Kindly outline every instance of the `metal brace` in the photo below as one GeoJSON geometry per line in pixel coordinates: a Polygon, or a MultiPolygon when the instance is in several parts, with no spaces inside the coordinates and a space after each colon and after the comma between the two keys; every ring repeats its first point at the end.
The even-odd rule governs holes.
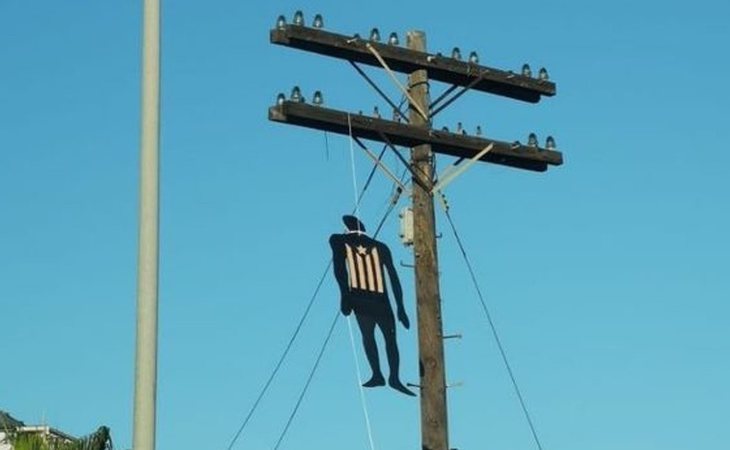
{"type": "Polygon", "coordinates": [[[375,154],[368,149],[359,139],[353,137],[353,139],[366,153],[375,163],[398,187],[401,191],[407,193],[408,191],[405,185],[402,183],[400,181],[375,154]]]}
{"type": "Polygon", "coordinates": [[[445,340],[448,339],[462,339],[463,337],[464,336],[460,333],[455,333],[457,334],[445,335],[441,338],[445,340]]]}

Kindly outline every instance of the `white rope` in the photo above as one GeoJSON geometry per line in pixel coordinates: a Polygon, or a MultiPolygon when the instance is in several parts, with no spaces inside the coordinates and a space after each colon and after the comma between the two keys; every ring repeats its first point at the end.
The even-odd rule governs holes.
{"type": "Polygon", "coordinates": [[[357,179],[355,167],[355,161],[352,131],[351,115],[348,113],[347,117],[348,121],[349,141],[350,146],[351,166],[352,177],[354,193],[355,205],[355,215],[359,220],[359,201],[358,194],[357,179]]]}
{"type": "Polygon", "coordinates": [[[375,449],[372,430],[368,412],[364,389],[362,385],[362,379],[361,372],[356,350],[352,324],[351,323],[351,316],[347,316],[347,320],[351,344],[356,371],[357,381],[359,388],[361,401],[365,419],[369,442],[371,450],[375,449]]]}
{"type": "MultiPolygon", "coordinates": [[[[373,436],[365,395],[360,367],[355,344],[351,321],[351,316],[347,316],[347,320],[353,357],[356,371],[357,383],[360,393],[360,397],[364,415],[369,442],[371,450],[375,450],[373,436]]],[[[348,112],[348,123],[350,143],[351,168],[354,192],[355,204],[355,216],[359,219],[359,204],[357,180],[355,165],[355,155],[353,143],[351,117],[348,112]]]]}

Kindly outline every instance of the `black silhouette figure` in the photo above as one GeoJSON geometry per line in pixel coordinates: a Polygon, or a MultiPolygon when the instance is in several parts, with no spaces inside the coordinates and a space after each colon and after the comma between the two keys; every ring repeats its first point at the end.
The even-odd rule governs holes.
{"type": "Polygon", "coordinates": [[[368,387],[385,386],[385,380],[381,371],[377,345],[375,339],[375,326],[379,327],[384,337],[387,357],[390,369],[388,384],[394,389],[411,396],[416,396],[399,379],[399,353],[396,340],[396,328],[395,319],[388,295],[383,271],[387,270],[397,307],[397,318],[407,330],[410,325],[409,320],[404,308],[402,291],[398,276],[392,261],[391,253],[386,245],[368,236],[365,232],[365,227],[356,217],[348,215],[342,217],[347,230],[344,234],[333,234],[329,241],[332,249],[334,273],[341,292],[341,312],[347,316],[354,311],[362,336],[365,352],[372,371],[372,378],[362,385],[368,387]]]}

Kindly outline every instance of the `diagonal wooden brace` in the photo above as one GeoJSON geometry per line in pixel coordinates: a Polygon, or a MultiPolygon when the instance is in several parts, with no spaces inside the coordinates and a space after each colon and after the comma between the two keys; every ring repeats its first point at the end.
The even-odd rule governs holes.
{"type": "Polygon", "coordinates": [[[495,144],[491,143],[461,166],[453,170],[446,169],[444,173],[440,176],[438,181],[431,191],[432,195],[442,190],[456,178],[469,168],[487,153],[493,149],[494,145],[495,144]]]}

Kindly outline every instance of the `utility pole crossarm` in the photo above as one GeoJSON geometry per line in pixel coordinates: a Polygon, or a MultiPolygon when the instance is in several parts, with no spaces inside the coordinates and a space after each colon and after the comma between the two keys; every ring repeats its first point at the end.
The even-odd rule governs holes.
{"type": "Polygon", "coordinates": [[[481,137],[434,130],[395,121],[357,114],[350,114],[346,112],[309,104],[287,100],[280,104],[269,109],[269,119],[276,122],[297,125],[345,135],[349,134],[351,128],[353,136],[386,143],[381,135],[385,135],[392,144],[407,147],[412,147],[422,144],[430,144],[434,152],[462,158],[472,158],[487,146],[493,144],[493,149],[482,157],[481,161],[539,172],[547,171],[548,165],[558,166],[563,163],[562,153],[556,151],[488,139],[481,137]]]}
{"type": "Polygon", "coordinates": [[[380,63],[368,49],[366,45],[371,44],[393,70],[408,74],[418,70],[427,70],[429,79],[460,86],[467,86],[471,85],[471,89],[533,103],[538,103],[542,96],[555,96],[557,87],[553,82],[468,62],[437,54],[432,54],[398,46],[385,44],[330,32],[317,28],[285,24],[270,31],[271,43],[378,67],[380,63]]]}

